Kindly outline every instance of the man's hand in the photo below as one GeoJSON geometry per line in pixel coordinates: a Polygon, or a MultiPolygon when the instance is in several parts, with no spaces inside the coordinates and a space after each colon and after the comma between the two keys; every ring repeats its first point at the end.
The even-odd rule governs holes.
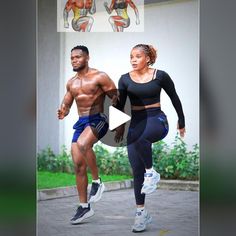
{"type": "Polygon", "coordinates": [[[112,106],[116,107],[118,100],[118,96],[117,95],[113,95],[111,100],[112,104],[112,106]]]}
{"type": "Polygon", "coordinates": [[[139,25],[140,23],[140,21],[138,17],[136,20],[136,25],[139,25]]]}
{"type": "Polygon", "coordinates": [[[122,125],[118,127],[117,126],[116,131],[115,138],[114,139],[116,143],[118,143],[123,140],[123,137],[125,129],[125,125],[122,125]]]}
{"type": "Polygon", "coordinates": [[[64,117],[68,115],[69,111],[69,108],[68,110],[64,104],[60,107],[62,108],[59,108],[57,112],[58,118],[59,119],[63,119],[64,117]]]}
{"type": "Polygon", "coordinates": [[[58,109],[57,113],[58,119],[62,120],[65,116],[65,114],[63,110],[62,109],[58,109]]]}

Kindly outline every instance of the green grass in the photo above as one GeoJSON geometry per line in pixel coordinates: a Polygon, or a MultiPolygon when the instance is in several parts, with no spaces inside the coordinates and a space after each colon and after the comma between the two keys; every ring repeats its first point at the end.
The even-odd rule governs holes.
{"type": "MultiPolygon", "coordinates": [[[[55,173],[43,171],[38,171],[37,176],[37,185],[38,189],[47,189],[59,187],[74,186],[75,184],[75,176],[74,174],[64,173],[58,173],[60,172],[55,173]]],[[[131,176],[119,175],[104,175],[100,174],[100,178],[101,177],[103,182],[117,181],[122,180],[130,179],[132,178],[131,176]]],[[[91,182],[91,174],[88,174],[89,182],[90,184],[91,182]]]]}

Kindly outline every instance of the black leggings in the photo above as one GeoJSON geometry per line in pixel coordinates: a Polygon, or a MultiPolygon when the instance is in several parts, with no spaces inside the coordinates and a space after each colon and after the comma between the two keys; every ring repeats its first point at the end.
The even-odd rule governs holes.
{"type": "Polygon", "coordinates": [[[143,205],[145,201],[145,194],[141,194],[141,190],[144,179],[145,168],[147,169],[152,167],[152,143],[156,142],[164,138],[167,134],[169,129],[168,124],[167,118],[163,111],[159,108],[150,108],[145,110],[139,111],[132,111],[132,116],[127,138],[128,146],[128,155],[131,166],[133,171],[134,183],[134,190],[136,202],[137,205],[143,205]]]}

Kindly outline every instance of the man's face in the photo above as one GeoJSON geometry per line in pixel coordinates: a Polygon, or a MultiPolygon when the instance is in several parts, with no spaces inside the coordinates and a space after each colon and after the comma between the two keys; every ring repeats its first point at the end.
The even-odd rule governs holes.
{"type": "Polygon", "coordinates": [[[74,69],[72,70],[77,72],[83,69],[84,69],[88,62],[89,58],[89,57],[86,53],[79,49],[76,49],[71,52],[71,63],[73,68],[74,69]]]}

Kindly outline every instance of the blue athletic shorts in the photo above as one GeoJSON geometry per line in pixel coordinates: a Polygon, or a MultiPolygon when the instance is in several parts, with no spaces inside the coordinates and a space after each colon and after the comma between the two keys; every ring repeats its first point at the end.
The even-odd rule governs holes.
{"type": "Polygon", "coordinates": [[[92,115],[80,117],[78,121],[74,124],[73,129],[75,129],[72,140],[72,143],[77,141],[79,137],[83,131],[87,126],[93,127],[97,132],[98,136],[97,138],[100,139],[106,134],[109,126],[108,123],[108,119],[106,115],[102,113],[98,113],[92,115]]]}

